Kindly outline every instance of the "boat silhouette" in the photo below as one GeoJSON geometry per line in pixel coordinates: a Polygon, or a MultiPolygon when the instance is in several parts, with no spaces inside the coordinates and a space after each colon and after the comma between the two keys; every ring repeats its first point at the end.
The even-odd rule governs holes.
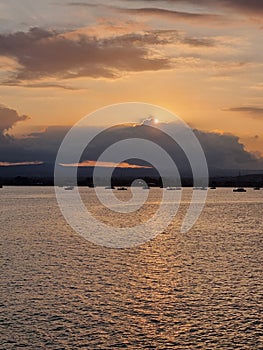
{"type": "Polygon", "coordinates": [[[233,189],[233,192],[246,192],[246,189],[242,187],[240,187],[233,189]]]}
{"type": "Polygon", "coordinates": [[[68,186],[63,189],[67,190],[73,190],[74,188],[74,186],[68,186]]]}
{"type": "MultiPolygon", "coordinates": [[[[234,189],[233,188],[233,192],[246,192],[246,189],[243,187],[239,185],[234,189]]],[[[237,182],[240,184],[240,180],[241,174],[239,171],[238,180],[237,182]]]]}

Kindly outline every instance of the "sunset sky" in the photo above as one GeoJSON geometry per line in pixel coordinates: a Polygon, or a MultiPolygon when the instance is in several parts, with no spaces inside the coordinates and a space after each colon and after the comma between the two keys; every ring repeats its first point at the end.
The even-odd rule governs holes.
{"type": "MultiPolygon", "coordinates": [[[[263,0],[249,0],[156,0],[140,1],[126,0],[106,2],[90,0],[85,1],[45,0],[0,0],[0,145],[6,141],[7,133],[15,140],[36,137],[49,131],[72,125],[85,115],[108,104],[132,101],[152,103],[168,109],[178,115],[194,128],[206,133],[219,136],[235,137],[236,143],[244,144],[244,151],[254,152],[258,158],[263,151],[263,0]]],[[[24,155],[22,161],[42,161],[40,153],[35,159],[24,155]]],[[[7,162],[13,159],[1,156],[0,162],[7,162]]]]}

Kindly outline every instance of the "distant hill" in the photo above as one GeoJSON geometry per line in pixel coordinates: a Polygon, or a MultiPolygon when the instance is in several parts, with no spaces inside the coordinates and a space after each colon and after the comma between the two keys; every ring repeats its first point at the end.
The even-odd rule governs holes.
{"type": "MultiPolygon", "coordinates": [[[[54,164],[49,163],[38,165],[0,167],[0,184],[5,185],[53,185],[54,169],[54,164]]],[[[256,186],[263,187],[263,170],[261,171],[229,169],[210,169],[210,185],[226,187],[233,187],[237,186],[252,187],[256,186]]],[[[113,178],[116,184],[124,184],[129,185],[134,179],[141,178],[145,179],[149,183],[154,183],[157,185],[161,185],[161,181],[158,172],[152,168],[138,168],[134,169],[128,168],[116,168],[113,172],[113,178]]],[[[92,184],[92,179],[94,167],[86,167],[84,168],[79,168],[78,176],[79,180],[79,184],[84,185],[92,184]]],[[[180,172],[183,186],[193,186],[191,171],[184,169],[180,172]]],[[[178,185],[178,182],[172,176],[168,174],[167,177],[172,185],[178,185]]],[[[103,168],[101,168],[103,176],[103,168]]]]}

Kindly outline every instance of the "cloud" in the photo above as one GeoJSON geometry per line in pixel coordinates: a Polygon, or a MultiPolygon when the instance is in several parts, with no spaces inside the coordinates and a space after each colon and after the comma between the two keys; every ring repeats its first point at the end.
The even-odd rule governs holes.
{"type": "Polygon", "coordinates": [[[214,39],[210,38],[192,38],[186,37],[182,42],[182,43],[195,47],[203,47],[201,46],[210,47],[214,47],[216,43],[214,39]]]}
{"type": "Polygon", "coordinates": [[[241,106],[239,107],[235,107],[224,109],[224,111],[237,112],[246,113],[252,115],[253,118],[263,118],[263,107],[249,106],[241,106]]]}
{"type": "Polygon", "coordinates": [[[131,164],[127,162],[123,162],[119,163],[102,161],[86,160],[82,162],[77,164],[60,164],[61,166],[68,167],[95,167],[93,166],[101,167],[105,167],[116,168],[114,167],[121,168],[139,169],[143,169],[152,168],[148,166],[142,166],[134,164],[131,164]]]}
{"type": "Polygon", "coordinates": [[[37,28],[32,28],[27,32],[18,32],[6,34],[0,34],[0,54],[15,59],[20,67],[14,71],[12,76],[7,83],[12,84],[22,81],[34,80],[48,77],[65,78],[88,77],[97,78],[101,77],[106,78],[116,78],[127,72],[152,71],[171,68],[169,58],[153,57],[152,52],[149,45],[162,44],[157,35],[145,34],[131,34],[112,37],[102,39],[82,34],[75,33],[75,37],[70,37],[67,33],[61,34],[54,31],[37,28]]]}
{"type": "Polygon", "coordinates": [[[260,158],[253,153],[246,150],[244,144],[241,143],[239,137],[231,134],[225,134],[213,132],[204,132],[196,129],[195,133],[199,140],[203,148],[210,168],[233,169],[263,169],[263,158],[260,158]]]}
{"type": "MultiPolygon", "coordinates": [[[[260,0],[199,0],[198,2],[198,6],[202,5],[210,7],[214,7],[219,8],[217,7],[230,8],[235,9],[245,13],[252,13],[259,16],[263,13],[263,2],[260,0]]],[[[150,4],[154,3],[177,4],[183,3],[195,5],[197,4],[196,0],[142,0],[141,2],[145,4],[149,3],[150,4]]],[[[129,3],[133,2],[133,0],[125,0],[125,2],[129,3]]]]}
{"type": "Polygon", "coordinates": [[[128,8],[130,9],[124,8],[116,8],[117,11],[121,13],[133,15],[152,16],[165,18],[166,20],[170,20],[174,21],[183,20],[192,22],[195,21],[200,22],[198,23],[202,25],[204,21],[207,22],[207,21],[212,22],[223,20],[223,16],[214,14],[202,13],[195,13],[178,11],[159,8],[150,8],[147,7],[143,8],[138,8],[134,9],[128,8]]]}
{"type": "Polygon", "coordinates": [[[98,4],[94,4],[83,2],[69,2],[65,5],[77,7],[96,7],[103,6],[98,4]]]}
{"type": "Polygon", "coordinates": [[[22,166],[41,165],[44,163],[40,161],[26,162],[1,162],[0,160],[0,167],[7,167],[22,166]]]}
{"type": "MultiPolygon", "coordinates": [[[[39,165],[43,163],[54,163],[61,143],[70,127],[66,126],[51,126],[40,132],[30,134],[22,138],[17,138],[9,136],[6,131],[11,129],[16,123],[27,119],[29,117],[22,115],[20,116],[17,111],[0,105],[0,152],[1,156],[0,161],[0,166],[4,167],[23,165],[39,165]]],[[[137,125],[125,125],[111,128],[95,137],[82,154],[79,165],[82,167],[92,167],[102,152],[115,142],[131,138],[148,139],[158,144],[169,153],[175,161],[179,168],[185,168],[187,161],[186,157],[178,145],[171,139],[157,129],[152,127],[158,122],[156,115],[154,118],[146,116],[142,119],[142,123],[137,125]]],[[[204,150],[207,160],[210,169],[263,169],[263,159],[256,155],[247,151],[237,136],[220,132],[206,132],[198,130],[194,130],[204,150]]],[[[255,107],[246,107],[235,107],[228,109],[236,112],[253,113],[257,116],[262,116],[263,108],[255,107]]],[[[150,165],[137,160],[133,161],[126,161],[118,165],[118,167],[129,168],[146,168],[150,165]]],[[[99,166],[117,166],[113,159],[105,159],[105,162],[99,166]]],[[[81,129],[84,134],[98,134],[97,130],[93,128],[81,129]]],[[[167,123],[164,128],[177,128],[179,125],[172,123],[167,123]]],[[[77,164],[66,164],[72,166],[77,164]]]]}
{"type": "MultiPolygon", "coordinates": [[[[207,160],[210,169],[263,169],[263,159],[256,155],[245,150],[245,147],[237,136],[220,132],[206,132],[198,130],[194,130],[204,150],[207,160]]],[[[179,169],[185,169],[187,166],[187,159],[182,151],[176,143],[166,136],[150,126],[143,124],[135,126],[125,126],[116,128],[112,128],[96,137],[84,152],[80,160],[82,167],[89,166],[93,166],[101,153],[111,145],[117,141],[135,137],[148,139],[158,144],[169,153],[176,163],[179,169]]],[[[57,152],[62,141],[70,127],[48,127],[45,131],[29,135],[28,138],[18,139],[14,139],[8,143],[0,143],[1,162],[18,163],[22,160],[28,162],[35,162],[36,159],[45,163],[51,164],[55,162],[57,152]]],[[[123,163],[123,167],[144,167],[150,165],[138,160],[128,160],[123,163]]],[[[112,159],[105,159],[105,166],[116,165],[112,159]]],[[[172,122],[166,126],[170,128],[177,127],[172,122]]],[[[92,130],[88,129],[82,132],[93,133],[92,130]]]]}
{"type": "Polygon", "coordinates": [[[54,83],[43,82],[35,83],[20,83],[16,81],[6,81],[5,84],[5,86],[13,86],[27,88],[44,88],[59,89],[72,91],[76,91],[83,90],[80,88],[72,87],[72,86],[54,83]]]}
{"type": "MultiPolygon", "coordinates": [[[[181,21],[185,21],[189,23],[202,26],[208,24],[206,23],[221,25],[226,23],[226,22],[230,23],[227,17],[221,14],[217,14],[206,11],[200,12],[200,8],[197,8],[196,12],[190,10],[189,12],[179,10],[175,10],[171,8],[151,7],[144,7],[128,8],[124,6],[100,4],[93,4],[85,2],[70,2],[64,5],[72,7],[77,7],[85,9],[91,9],[91,10],[95,8],[102,11],[101,13],[107,11],[107,13],[111,12],[112,15],[117,14],[131,15],[133,18],[138,16],[151,18],[161,18],[159,19],[175,22],[181,21]]],[[[142,1],[144,5],[147,5],[148,1],[142,1]]],[[[165,5],[170,2],[172,3],[172,1],[164,1],[165,5]]],[[[162,3],[162,1],[151,2],[156,3],[162,3]]]]}
{"type": "Polygon", "coordinates": [[[29,119],[29,117],[25,115],[19,115],[17,111],[13,109],[11,109],[2,105],[0,105],[0,138],[5,136],[6,132],[11,129],[17,123],[29,119]]]}
{"type": "Polygon", "coordinates": [[[205,3],[209,5],[211,2],[213,6],[214,5],[220,5],[224,7],[234,8],[242,12],[249,13],[247,12],[259,15],[263,13],[263,2],[260,0],[216,0],[212,1],[206,0],[201,0],[201,3],[205,3]]]}
{"type": "MultiPolygon", "coordinates": [[[[27,32],[18,32],[6,34],[0,34],[0,54],[4,55],[17,62],[16,66],[9,77],[2,82],[3,85],[12,86],[18,86],[30,88],[58,88],[68,90],[78,90],[62,82],[66,79],[72,79],[80,77],[116,79],[130,72],[153,71],[172,69],[177,66],[178,54],[180,47],[187,46],[194,49],[220,47],[222,44],[220,38],[214,37],[192,37],[176,30],[148,30],[118,34],[107,36],[95,36],[94,28],[90,30],[93,35],[89,35],[89,28],[72,32],[58,33],[54,31],[37,28],[32,28],[27,32]],[[177,48],[177,59],[175,59],[165,49],[170,44],[177,48]]],[[[182,60],[187,61],[187,57],[182,57],[182,60]]]]}

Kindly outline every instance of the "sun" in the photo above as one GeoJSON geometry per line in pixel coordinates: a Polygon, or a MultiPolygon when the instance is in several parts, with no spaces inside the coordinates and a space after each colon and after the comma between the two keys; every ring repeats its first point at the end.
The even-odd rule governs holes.
{"type": "Polygon", "coordinates": [[[154,123],[155,124],[159,124],[159,120],[156,118],[155,117],[153,121],[154,123]]]}

